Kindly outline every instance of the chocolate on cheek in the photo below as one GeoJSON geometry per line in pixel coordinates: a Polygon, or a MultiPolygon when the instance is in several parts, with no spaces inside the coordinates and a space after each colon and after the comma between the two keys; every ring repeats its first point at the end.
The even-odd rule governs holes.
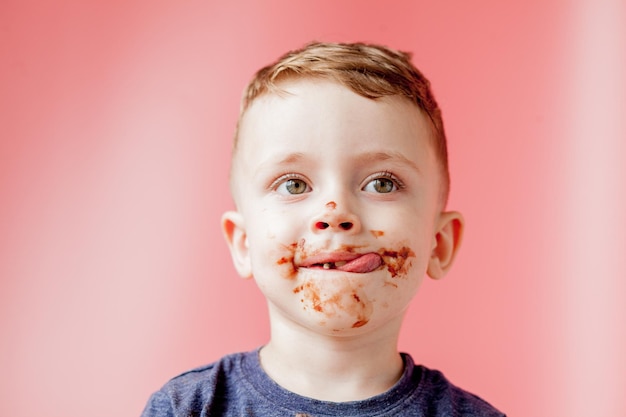
{"type": "Polygon", "coordinates": [[[283,266],[282,271],[281,269],[282,274],[285,278],[290,280],[294,279],[297,272],[297,269],[294,264],[293,260],[294,260],[293,256],[286,255],[282,257],[276,261],[277,265],[283,266]]]}
{"type": "Polygon", "coordinates": [[[323,309],[318,287],[310,281],[293,289],[293,293],[296,294],[302,293],[302,297],[299,301],[305,304],[304,309],[306,311],[309,305],[313,310],[319,312],[323,312],[323,309]]]}
{"type": "Polygon", "coordinates": [[[407,273],[412,264],[410,258],[415,257],[415,253],[407,246],[403,246],[399,249],[395,250],[383,248],[378,252],[381,256],[387,269],[393,278],[406,276],[407,273]]]}
{"type": "Polygon", "coordinates": [[[301,295],[300,301],[303,305],[304,310],[310,309],[321,314],[327,319],[332,318],[339,314],[346,314],[355,319],[350,327],[355,328],[363,326],[368,323],[373,312],[373,306],[358,289],[349,284],[341,284],[341,280],[330,283],[328,289],[323,288],[323,285],[312,280],[310,280],[293,289],[293,293],[301,295]]]}
{"type": "Polygon", "coordinates": [[[358,309],[356,312],[357,321],[354,322],[352,326],[354,328],[362,327],[369,322],[369,317],[372,313],[373,307],[372,309],[371,305],[366,306],[357,293],[352,293],[351,295],[354,301],[357,303],[358,309]]]}
{"type": "Polygon", "coordinates": [[[275,263],[280,266],[282,275],[285,278],[291,280],[295,279],[298,269],[296,265],[296,259],[302,259],[304,252],[304,245],[305,241],[303,238],[299,241],[283,247],[281,254],[284,254],[275,263]]]}

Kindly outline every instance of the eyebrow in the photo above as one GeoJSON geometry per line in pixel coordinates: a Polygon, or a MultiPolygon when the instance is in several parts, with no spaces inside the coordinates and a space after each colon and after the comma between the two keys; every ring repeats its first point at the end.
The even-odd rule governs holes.
{"type": "Polygon", "coordinates": [[[294,163],[294,162],[298,162],[301,160],[305,157],[303,153],[290,153],[281,159],[275,162],[275,163],[280,165],[294,163]]]}
{"type": "Polygon", "coordinates": [[[257,168],[256,173],[257,174],[262,171],[267,167],[282,166],[293,164],[305,159],[305,155],[302,153],[290,153],[281,158],[277,160],[273,160],[267,161],[263,163],[257,168]]]}
{"type": "Polygon", "coordinates": [[[420,173],[421,171],[415,163],[415,162],[409,159],[402,154],[398,152],[365,152],[367,153],[358,154],[356,159],[364,163],[370,163],[378,161],[396,160],[405,165],[407,165],[411,168],[420,173]]]}
{"type": "MultiPolygon", "coordinates": [[[[374,163],[374,162],[394,160],[414,170],[418,173],[422,172],[414,162],[398,152],[365,152],[355,155],[355,160],[362,164],[374,163]]],[[[306,159],[306,155],[302,153],[296,152],[294,153],[290,153],[277,160],[269,161],[260,165],[256,172],[257,174],[268,166],[284,166],[299,162],[306,159]]]]}

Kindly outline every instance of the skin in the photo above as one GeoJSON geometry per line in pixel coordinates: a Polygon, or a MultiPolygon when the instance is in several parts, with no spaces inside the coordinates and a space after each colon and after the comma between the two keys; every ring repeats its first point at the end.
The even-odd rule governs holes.
{"type": "Polygon", "coordinates": [[[386,97],[374,101],[360,96],[340,85],[329,81],[301,79],[283,82],[281,86],[288,94],[267,94],[256,99],[242,119],[238,147],[233,159],[232,184],[237,210],[225,213],[221,221],[236,269],[243,278],[253,277],[267,300],[271,326],[271,341],[261,350],[261,362],[268,375],[285,388],[302,395],[329,401],[346,401],[363,399],[386,391],[397,381],[403,367],[397,348],[397,340],[403,316],[426,274],[436,279],[441,278],[449,268],[459,245],[463,223],[460,213],[441,211],[438,162],[431,145],[428,121],[415,105],[402,97],[386,97]],[[354,273],[340,270],[342,264],[362,255],[366,265],[354,273]]]}

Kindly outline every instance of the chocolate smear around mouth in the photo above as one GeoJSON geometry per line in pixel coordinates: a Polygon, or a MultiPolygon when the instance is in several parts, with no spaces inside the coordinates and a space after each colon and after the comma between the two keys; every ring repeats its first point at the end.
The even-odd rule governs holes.
{"type": "Polygon", "coordinates": [[[291,280],[295,278],[298,269],[295,263],[295,258],[303,252],[304,248],[305,240],[301,239],[300,241],[292,243],[292,245],[284,246],[284,250],[288,253],[276,261],[276,265],[283,266],[283,274],[285,278],[291,280]]]}
{"type": "Polygon", "coordinates": [[[410,258],[414,257],[415,253],[408,247],[402,247],[399,251],[387,250],[380,251],[380,253],[389,272],[393,278],[406,275],[411,264],[410,258]]]}

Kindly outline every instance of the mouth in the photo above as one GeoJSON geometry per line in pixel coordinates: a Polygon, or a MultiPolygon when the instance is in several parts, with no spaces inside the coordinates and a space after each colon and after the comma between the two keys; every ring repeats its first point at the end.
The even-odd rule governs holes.
{"type": "Polygon", "coordinates": [[[377,253],[370,252],[363,254],[352,254],[319,255],[304,261],[300,266],[300,268],[330,270],[337,270],[345,272],[360,273],[366,273],[371,272],[379,268],[383,265],[383,258],[377,253]]]}
{"type": "Polygon", "coordinates": [[[348,261],[337,261],[339,262],[334,262],[318,263],[314,264],[309,268],[318,268],[320,267],[324,269],[336,269],[340,268],[346,265],[348,261]]]}

